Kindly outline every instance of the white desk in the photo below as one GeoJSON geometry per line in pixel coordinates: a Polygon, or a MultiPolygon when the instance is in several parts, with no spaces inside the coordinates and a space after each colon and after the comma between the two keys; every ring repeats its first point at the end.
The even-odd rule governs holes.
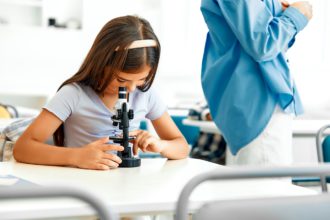
{"type": "MultiPolygon", "coordinates": [[[[194,176],[202,172],[209,171],[215,169],[229,169],[213,163],[195,159],[189,159],[170,161],[163,159],[143,159],[141,167],[135,168],[121,168],[108,171],[102,171],[88,170],[64,167],[32,165],[13,162],[8,162],[0,163],[0,174],[10,174],[44,186],[53,185],[67,185],[79,187],[91,191],[101,198],[106,204],[124,216],[140,214],[169,213],[173,212],[180,192],[187,181],[194,176]]],[[[193,211],[201,205],[203,201],[208,201],[216,199],[231,199],[249,197],[280,196],[287,195],[306,195],[317,193],[311,190],[292,185],[286,182],[275,180],[243,180],[239,181],[234,181],[212,182],[202,184],[192,195],[190,211],[193,211]]],[[[42,200],[27,203],[22,201],[0,201],[0,216],[9,218],[9,216],[19,218],[28,219],[33,215],[36,219],[36,214],[40,217],[49,216],[50,213],[52,217],[91,215],[95,213],[85,205],[77,201],[70,199],[50,199],[46,201],[42,200]]]]}
{"type": "MultiPolygon", "coordinates": [[[[293,136],[300,137],[298,136],[309,137],[315,137],[315,136],[317,132],[322,126],[326,125],[330,125],[330,120],[312,120],[300,119],[296,119],[294,120],[293,121],[293,136]]],[[[199,127],[202,131],[206,132],[215,133],[220,133],[214,122],[208,121],[200,121],[188,119],[183,119],[183,124],[192,126],[196,126],[199,127]]],[[[330,134],[329,129],[326,134],[330,134]]]]}
{"type": "Polygon", "coordinates": [[[201,131],[209,133],[220,133],[220,130],[218,129],[213,121],[203,121],[197,120],[185,119],[181,122],[186,125],[191,126],[199,127],[201,131]]]}
{"type": "MultiPolygon", "coordinates": [[[[314,138],[319,129],[325,125],[330,125],[330,120],[315,120],[299,119],[295,119],[293,125],[293,136],[296,137],[312,137],[314,138]]],[[[324,133],[329,134],[330,134],[329,129],[324,133]]]]}
{"type": "MultiPolygon", "coordinates": [[[[293,122],[293,160],[294,164],[302,164],[311,163],[313,164],[318,163],[317,157],[316,144],[316,134],[319,129],[325,125],[330,125],[330,120],[321,120],[299,119],[295,119],[293,122]]],[[[209,133],[220,133],[214,122],[208,121],[198,121],[196,120],[184,119],[182,124],[193,126],[197,126],[203,131],[209,133]]],[[[330,129],[325,130],[325,134],[330,135],[330,129]]]]}

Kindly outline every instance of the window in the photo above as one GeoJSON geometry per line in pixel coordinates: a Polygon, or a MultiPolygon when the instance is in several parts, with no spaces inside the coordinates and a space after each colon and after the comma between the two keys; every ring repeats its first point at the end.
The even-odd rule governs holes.
{"type": "Polygon", "coordinates": [[[313,7],[313,17],[306,28],[298,34],[295,45],[289,50],[288,55],[293,75],[295,79],[298,89],[307,112],[307,114],[309,110],[313,111],[322,110],[327,111],[328,108],[330,116],[330,85],[329,87],[330,79],[330,44],[328,39],[330,39],[330,24],[329,26],[330,18],[328,14],[330,7],[330,1],[324,0],[311,0],[313,7]]]}

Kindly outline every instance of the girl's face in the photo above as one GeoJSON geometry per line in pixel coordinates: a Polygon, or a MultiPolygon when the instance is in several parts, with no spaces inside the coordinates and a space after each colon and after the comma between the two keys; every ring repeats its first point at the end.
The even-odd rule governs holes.
{"type": "Polygon", "coordinates": [[[146,66],[137,73],[130,73],[120,72],[117,77],[117,78],[112,81],[107,87],[105,90],[105,94],[109,94],[113,95],[114,94],[118,94],[118,88],[121,87],[126,87],[128,93],[132,92],[137,88],[135,87],[141,86],[143,85],[150,72],[151,68],[148,66],[146,66]]]}

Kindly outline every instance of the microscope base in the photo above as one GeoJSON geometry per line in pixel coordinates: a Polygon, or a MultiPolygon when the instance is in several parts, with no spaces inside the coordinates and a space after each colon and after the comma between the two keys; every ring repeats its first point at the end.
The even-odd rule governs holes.
{"type": "Polygon", "coordinates": [[[122,159],[122,163],[119,164],[119,167],[127,168],[132,167],[139,167],[141,164],[141,160],[140,158],[136,158],[132,157],[134,158],[120,158],[122,159]]]}

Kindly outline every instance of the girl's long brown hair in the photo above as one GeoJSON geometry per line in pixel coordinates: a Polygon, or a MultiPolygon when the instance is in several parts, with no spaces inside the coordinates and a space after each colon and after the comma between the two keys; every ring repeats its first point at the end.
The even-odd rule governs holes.
{"type": "MultiPolygon", "coordinates": [[[[77,73],[70,78],[63,82],[59,89],[60,89],[65,85],[72,83],[79,83],[91,87],[97,94],[102,94],[111,81],[114,80],[119,72],[132,73],[136,73],[147,65],[152,68],[144,84],[137,88],[143,91],[147,91],[153,83],[158,66],[161,50],[159,41],[148,21],[142,18],[135,16],[124,16],[113,19],[106,23],[97,36],[91,48],[77,73]],[[132,49],[126,49],[134,40],[151,39],[157,41],[157,47],[147,47],[132,49]]],[[[55,132],[53,136],[54,142],[57,146],[64,146],[64,126],[63,123],[55,132]]]]}

